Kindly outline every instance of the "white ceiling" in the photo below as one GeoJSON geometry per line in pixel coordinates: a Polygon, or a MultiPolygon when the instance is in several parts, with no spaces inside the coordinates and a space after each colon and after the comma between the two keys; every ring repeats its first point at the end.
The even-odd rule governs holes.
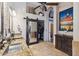
{"type": "Polygon", "coordinates": [[[7,5],[8,3],[9,7],[16,10],[17,9],[22,9],[23,7],[26,8],[26,5],[33,6],[31,7],[36,7],[42,4],[35,2],[8,2],[7,5]]]}
{"type": "Polygon", "coordinates": [[[15,9],[20,9],[24,7],[25,5],[26,7],[26,3],[24,2],[10,2],[6,3],[8,4],[10,8],[15,9]]]}
{"type": "Polygon", "coordinates": [[[36,7],[42,4],[35,2],[28,2],[25,4],[33,7],[36,7]]]}

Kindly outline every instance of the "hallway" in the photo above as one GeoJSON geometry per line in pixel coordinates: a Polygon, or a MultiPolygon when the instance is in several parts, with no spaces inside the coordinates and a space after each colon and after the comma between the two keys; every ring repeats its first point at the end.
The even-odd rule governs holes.
{"type": "Polygon", "coordinates": [[[79,8],[79,3],[71,2],[55,2],[57,3],[51,2],[50,3],[48,2],[17,2],[0,2],[0,55],[3,56],[3,55],[10,56],[70,56],[79,55],[79,51],[78,47],[79,43],[79,25],[79,8]]]}

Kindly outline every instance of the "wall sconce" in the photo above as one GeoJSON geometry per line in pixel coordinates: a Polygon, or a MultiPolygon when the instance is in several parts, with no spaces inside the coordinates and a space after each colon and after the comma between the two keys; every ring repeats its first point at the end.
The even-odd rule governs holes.
{"type": "Polygon", "coordinates": [[[13,9],[13,16],[16,16],[16,13],[13,9]]]}

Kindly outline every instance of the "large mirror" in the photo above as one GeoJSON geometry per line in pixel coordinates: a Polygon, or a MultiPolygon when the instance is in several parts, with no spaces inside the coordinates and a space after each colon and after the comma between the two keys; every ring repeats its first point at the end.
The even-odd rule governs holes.
{"type": "Polygon", "coordinates": [[[37,22],[30,21],[29,24],[29,28],[28,26],[29,30],[29,43],[32,43],[37,41],[37,22]]]}
{"type": "Polygon", "coordinates": [[[35,44],[39,42],[38,37],[38,19],[29,19],[28,17],[23,19],[27,19],[26,22],[26,42],[28,46],[32,44],[35,44]]]}

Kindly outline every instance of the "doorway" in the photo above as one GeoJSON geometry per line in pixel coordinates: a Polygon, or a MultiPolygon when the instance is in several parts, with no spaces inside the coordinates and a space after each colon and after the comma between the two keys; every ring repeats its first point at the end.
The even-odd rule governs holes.
{"type": "Polygon", "coordinates": [[[38,32],[39,38],[38,36],[39,41],[44,41],[44,20],[38,20],[38,32]]]}
{"type": "Polygon", "coordinates": [[[52,43],[53,41],[53,24],[51,24],[51,28],[50,30],[51,32],[50,33],[50,38],[52,43]]]}
{"type": "Polygon", "coordinates": [[[49,23],[49,41],[53,43],[53,24],[51,20],[49,23]]]}

